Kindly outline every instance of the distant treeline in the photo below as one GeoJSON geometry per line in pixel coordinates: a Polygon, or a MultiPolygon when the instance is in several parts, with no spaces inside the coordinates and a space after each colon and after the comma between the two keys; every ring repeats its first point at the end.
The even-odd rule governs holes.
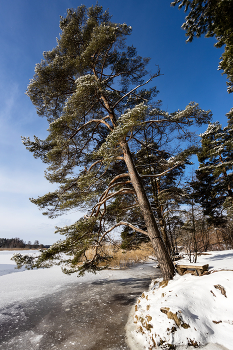
{"type": "Polygon", "coordinates": [[[31,241],[26,242],[19,238],[9,238],[11,239],[5,238],[0,238],[0,248],[26,248],[30,249],[35,248],[45,248],[50,247],[39,243],[38,239],[37,241],[36,239],[33,245],[31,241]]]}

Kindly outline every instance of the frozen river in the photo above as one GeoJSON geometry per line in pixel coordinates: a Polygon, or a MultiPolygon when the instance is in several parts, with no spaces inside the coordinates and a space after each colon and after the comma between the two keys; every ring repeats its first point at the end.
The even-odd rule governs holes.
{"type": "Polygon", "coordinates": [[[10,259],[12,252],[0,252],[0,350],[59,350],[63,349],[72,350],[86,349],[91,350],[112,350],[129,349],[125,341],[125,326],[131,308],[138,296],[147,289],[152,278],[160,275],[159,270],[153,267],[154,263],[138,265],[126,270],[115,270],[103,271],[95,275],[91,274],[78,278],[74,275],[70,276],[64,275],[58,266],[47,270],[24,271],[14,270],[14,266],[10,259]]]}

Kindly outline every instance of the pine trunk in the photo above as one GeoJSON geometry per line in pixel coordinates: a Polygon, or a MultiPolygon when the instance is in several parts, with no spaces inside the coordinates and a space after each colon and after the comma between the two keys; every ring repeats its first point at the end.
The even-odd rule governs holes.
{"type": "Polygon", "coordinates": [[[126,142],[121,142],[121,147],[124,155],[124,159],[129,172],[130,179],[136,193],[139,205],[142,212],[147,229],[148,235],[150,239],[160,266],[164,280],[168,280],[172,279],[175,273],[174,265],[170,256],[163,241],[154,217],[154,215],[149,202],[143,186],[139,175],[134,165],[132,158],[131,153],[128,146],[126,142]]]}
{"type": "MultiPolygon", "coordinates": [[[[159,188],[156,180],[152,179],[154,180],[151,180],[152,190],[156,207],[157,214],[159,219],[160,227],[163,240],[168,251],[169,255],[171,255],[172,251],[172,249],[170,241],[167,234],[166,225],[162,212],[162,208],[159,202],[158,198],[159,188]]],[[[154,171],[153,172],[154,174],[154,171]]]]}

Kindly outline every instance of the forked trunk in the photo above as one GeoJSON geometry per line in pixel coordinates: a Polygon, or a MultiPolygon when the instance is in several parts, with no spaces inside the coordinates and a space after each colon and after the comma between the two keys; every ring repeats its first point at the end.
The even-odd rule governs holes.
{"type": "Polygon", "coordinates": [[[129,172],[130,179],[135,190],[140,208],[144,218],[147,229],[148,235],[150,239],[160,266],[164,280],[168,280],[172,279],[175,273],[174,265],[162,239],[157,225],[149,202],[143,186],[139,175],[134,165],[130,151],[127,142],[121,142],[121,147],[123,151],[124,157],[125,162],[129,172]]]}

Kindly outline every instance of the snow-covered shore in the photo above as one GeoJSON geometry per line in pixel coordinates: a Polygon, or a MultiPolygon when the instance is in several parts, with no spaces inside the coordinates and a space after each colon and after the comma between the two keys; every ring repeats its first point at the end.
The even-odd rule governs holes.
{"type": "MultiPolygon", "coordinates": [[[[204,349],[213,350],[221,349],[233,350],[233,250],[227,251],[209,252],[209,255],[198,256],[198,264],[209,264],[211,274],[204,276],[198,277],[187,274],[183,276],[178,275],[164,287],[158,287],[160,280],[153,281],[149,292],[144,292],[138,300],[132,311],[127,328],[132,350],[153,349],[154,343],[164,342],[159,349],[169,349],[168,344],[177,345],[177,349],[186,349],[188,344],[202,344],[204,349]]],[[[59,267],[43,270],[28,271],[14,270],[14,262],[10,258],[14,252],[6,252],[0,253],[0,276],[1,283],[0,294],[0,308],[8,307],[13,304],[35,299],[67,288],[67,285],[80,284],[101,279],[107,280],[128,276],[128,271],[103,271],[96,275],[88,274],[78,280],[76,276],[63,275],[59,267]]],[[[178,263],[188,263],[184,259],[178,263]]],[[[192,349],[192,345],[187,348],[192,349]]],[[[5,317],[3,312],[2,317],[5,317]]]]}
{"type": "MultiPolygon", "coordinates": [[[[189,274],[181,276],[177,275],[165,286],[159,286],[161,280],[153,281],[149,292],[144,292],[137,301],[128,324],[128,333],[129,343],[134,350],[139,349],[183,349],[203,346],[207,349],[226,349],[233,350],[233,250],[208,252],[208,255],[202,255],[198,257],[198,265],[209,264],[209,271],[212,273],[200,277],[189,274]]],[[[187,264],[188,260],[179,260],[179,264],[187,264]]]]}

